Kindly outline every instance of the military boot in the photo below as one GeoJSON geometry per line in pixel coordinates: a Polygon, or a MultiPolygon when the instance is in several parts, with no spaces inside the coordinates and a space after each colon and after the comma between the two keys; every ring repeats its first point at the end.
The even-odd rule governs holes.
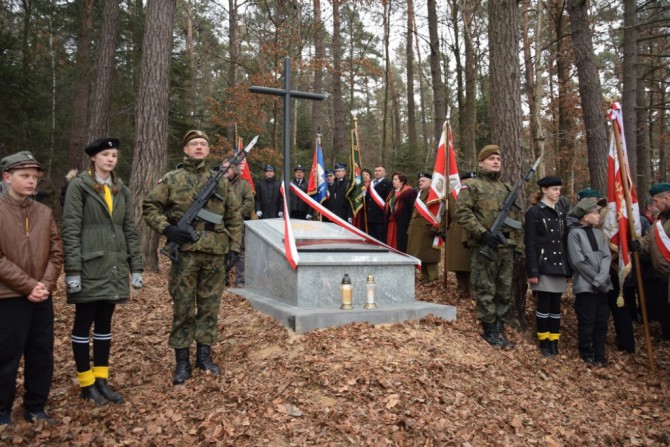
{"type": "Polygon", "coordinates": [[[482,325],[484,332],[483,337],[490,345],[495,346],[500,346],[500,340],[497,335],[496,330],[495,323],[487,323],[482,321],[482,325]]]}
{"type": "Polygon", "coordinates": [[[214,375],[220,375],[220,370],[218,366],[213,363],[211,356],[211,347],[207,345],[203,345],[198,343],[197,345],[196,358],[196,367],[203,370],[211,372],[214,375]]]}
{"type": "Polygon", "coordinates": [[[100,378],[95,378],[95,386],[105,399],[113,403],[118,404],[122,403],[124,400],[122,396],[112,390],[108,385],[106,379],[100,378]]]}
{"type": "Polygon", "coordinates": [[[551,343],[548,339],[544,339],[539,341],[539,348],[542,355],[546,358],[552,357],[554,355],[552,352],[551,347],[551,343]]]}
{"type": "Polygon", "coordinates": [[[173,384],[176,385],[182,384],[191,377],[191,367],[189,357],[189,348],[181,348],[175,349],[176,365],[173,380],[173,384]]]}
{"type": "Polygon", "coordinates": [[[504,321],[498,318],[495,323],[495,327],[496,335],[500,341],[499,344],[502,348],[506,349],[510,349],[514,348],[514,344],[508,340],[504,332],[504,321]]]}

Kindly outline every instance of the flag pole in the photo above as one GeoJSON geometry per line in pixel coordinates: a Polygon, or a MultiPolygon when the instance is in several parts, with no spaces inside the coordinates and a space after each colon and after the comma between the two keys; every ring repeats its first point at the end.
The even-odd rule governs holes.
{"type": "MultiPolygon", "coordinates": [[[[635,236],[635,218],[632,211],[632,202],[629,181],[628,165],[623,154],[620,132],[616,121],[611,124],[616,146],[619,165],[619,170],[623,187],[629,226],[629,234],[632,240],[635,236]]],[[[654,378],[657,374],[649,328],[645,295],[638,252],[632,252],[635,269],[642,316],[647,350],[649,367],[654,378]]],[[[623,284],[620,284],[620,290],[623,291],[623,284]]],[[[620,228],[619,233],[621,238],[622,233],[620,228]]]]}
{"type": "MultiPolygon", "coordinates": [[[[449,136],[447,133],[447,129],[449,121],[449,117],[447,114],[446,120],[443,125],[443,129],[442,131],[445,138],[445,170],[444,175],[446,186],[444,203],[445,209],[445,220],[448,220],[448,212],[449,210],[448,203],[450,192],[450,179],[449,175],[450,169],[449,136]]],[[[446,289],[448,283],[447,278],[447,252],[448,248],[446,244],[446,238],[443,253],[443,284],[446,289]]],[[[448,223],[445,221],[445,230],[448,223]]]]}

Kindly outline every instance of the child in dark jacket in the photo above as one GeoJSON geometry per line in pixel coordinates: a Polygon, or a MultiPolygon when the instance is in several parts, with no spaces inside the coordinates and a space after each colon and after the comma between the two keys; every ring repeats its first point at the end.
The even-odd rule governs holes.
{"type": "Polygon", "coordinates": [[[613,288],[609,273],[611,255],[604,233],[597,227],[600,221],[599,206],[595,198],[588,198],[580,201],[569,214],[580,220],[571,225],[568,237],[567,248],[569,260],[573,271],[573,291],[575,295],[575,309],[578,321],[578,340],[580,357],[589,365],[606,366],[605,345],[609,312],[607,293],[613,288]]]}

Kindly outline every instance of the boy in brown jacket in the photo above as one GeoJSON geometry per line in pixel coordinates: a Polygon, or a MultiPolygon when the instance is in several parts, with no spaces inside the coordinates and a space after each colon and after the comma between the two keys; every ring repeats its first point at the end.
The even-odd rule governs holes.
{"type": "Polygon", "coordinates": [[[24,356],[24,418],[29,421],[42,420],[50,424],[56,423],[44,411],[50,389],[53,370],[54,317],[52,296],[63,262],[63,249],[57,226],[50,208],[32,199],[42,168],[29,151],[23,151],[3,158],[0,162],[3,180],[8,192],[0,198],[0,259],[0,343],[0,425],[11,424],[11,412],[16,392],[16,380],[20,359],[24,356]]]}

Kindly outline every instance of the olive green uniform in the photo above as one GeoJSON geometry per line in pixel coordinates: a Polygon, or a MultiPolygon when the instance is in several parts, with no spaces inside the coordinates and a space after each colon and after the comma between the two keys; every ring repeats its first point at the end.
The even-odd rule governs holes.
{"type": "MultiPolygon", "coordinates": [[[[242,218],[239,201],[231,190],[227,179],[221,178],[216,193],[207,203],[205,207],[208,211],[223,216],[223,223],[215,224],[196,219],[192,225],[200,235],[198,241],[180,246],[178,262],[174,262],[170,268],[168,290],[173,299],[173,323],[168,345],[176,349],[188,348],[194,339],[201,345],[213,345],[217,340],[217,317],[225,279],[225,256],[228,251],[240,251],[242,228],[242,218]]],[[[216,174],[209,159],[199,160],[185,158],[181,168],[168,172],[148,195],[143,204],[143,216],[146,223],[154,230],[162,234],[169,225],[176,225],[192,203],[194,198],[210,178],[216,174]]]]}
{"type": "MultiPolygon", "coordinates": [[[[456,202],[456,219],[466,233],[469,246],[473,248],[471,260],[471,278],[477,299],[476,313],[479,320],[485,323],[493,323],[498,319],[504,322],[508,320],[511,304],[511,290],[513,270],[514,251],[523,253],[523,231],[503,227],[503,234],[507,237],[507,242],[498,246],[496,250],[496,259],[491,261],[478,252],[485,245],[481,240],[482,234],[488,231],[502,208],[504,200],[513,188],[500,180],[500,173],[479,170],[476,178],[469,181],[467,189],[461,191],[456,202]]],[[[520,217],[519,207],[514,205],[508,216],[518,221],[520,217]]]]}

